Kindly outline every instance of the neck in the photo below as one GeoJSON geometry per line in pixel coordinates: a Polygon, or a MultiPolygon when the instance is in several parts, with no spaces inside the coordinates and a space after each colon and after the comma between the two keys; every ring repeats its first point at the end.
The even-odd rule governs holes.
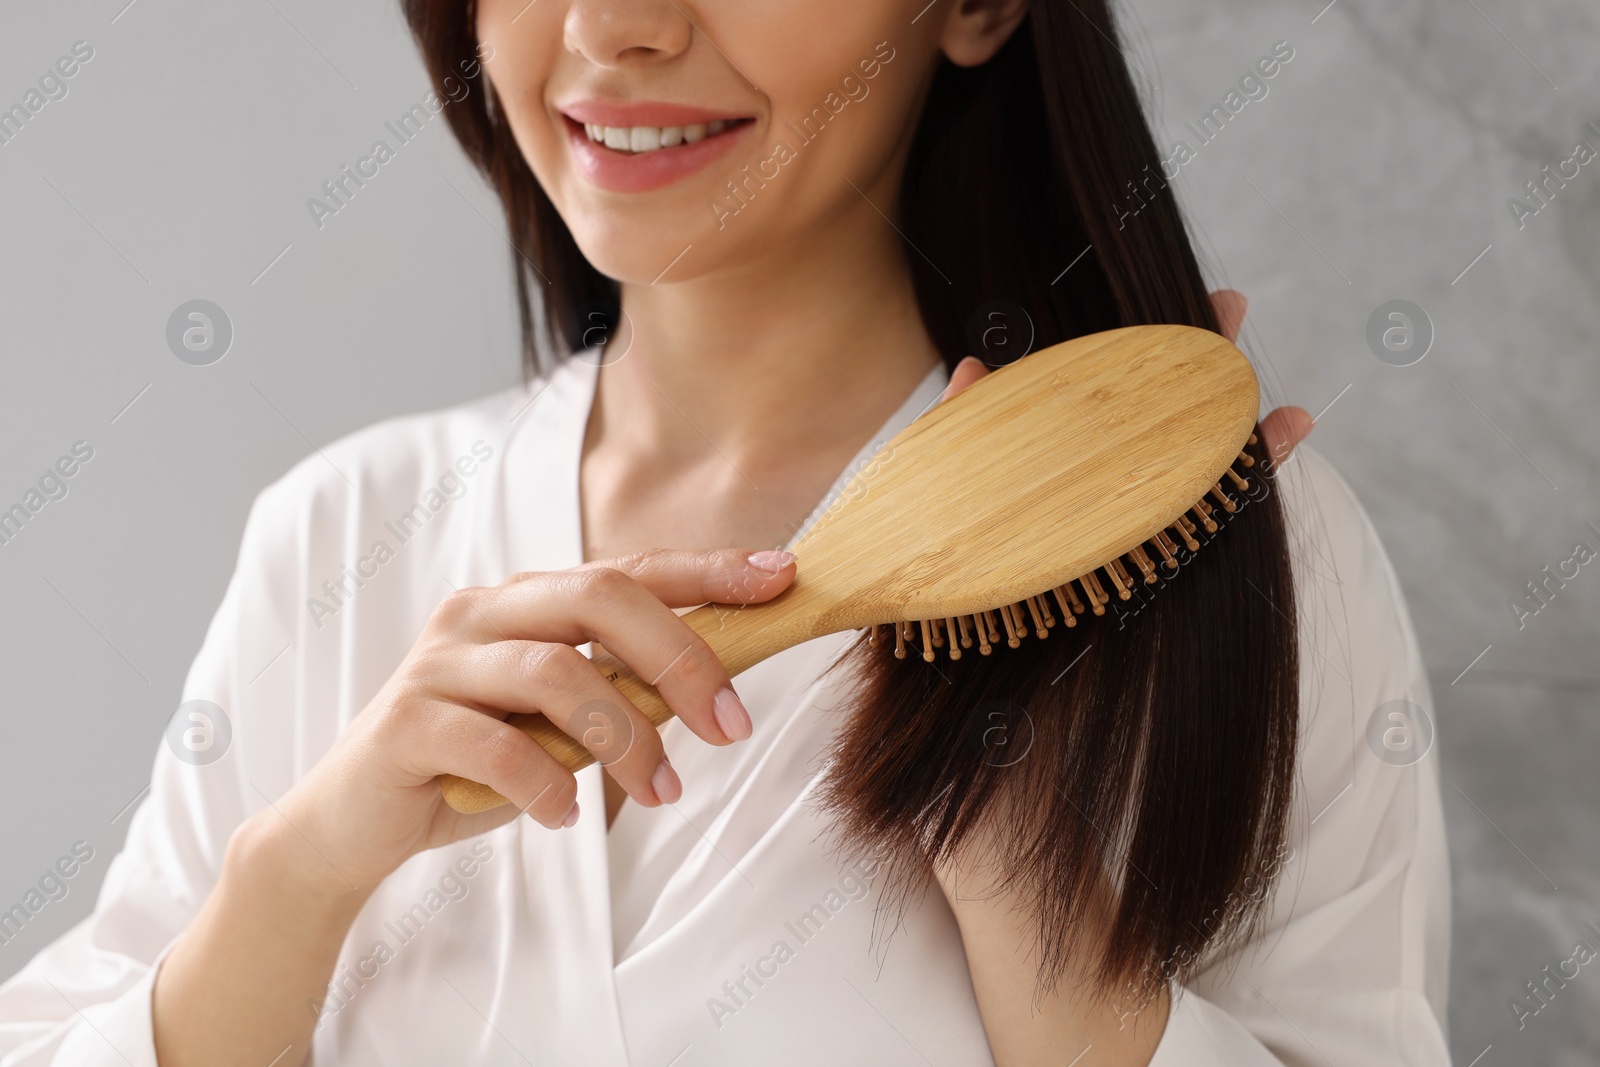
{"type": "Polygon", "coordinates": [[[832,225],[759,261],[680,283],[624,286],[623,307],[634,333],[625,356],[601,369],[595,408],[599,432],[609,448],[619,447],[670,468],[703,459],[708,442],[728,461],[751,476],[810,454],[851,454],[889,416],[940,358],[921,321],[898,235],[870,204],[860,199],[832,225]]]}

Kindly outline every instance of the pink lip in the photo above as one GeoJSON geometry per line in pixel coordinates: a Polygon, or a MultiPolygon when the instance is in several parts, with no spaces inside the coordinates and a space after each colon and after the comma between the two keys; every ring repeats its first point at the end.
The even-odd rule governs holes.
{"type": "Polygon", "coordinates": [[[565,108],[563,119],[577,172],[592,184],[606,191],[621,193],[642,193],[665,187],[703,169],[729,152],[754,127],[754,122],[744,122],[696,142],[635,154],[617,151],[590,140],[581,122],[620,126],[688,125],[727,117],[713,112],[667,105],[595,105],[594,110],[585,105],[565,108]],[[580,113],[590,115],[603,113],[613,116],[610,122],[595,118],[577,118],[580,113]]]}

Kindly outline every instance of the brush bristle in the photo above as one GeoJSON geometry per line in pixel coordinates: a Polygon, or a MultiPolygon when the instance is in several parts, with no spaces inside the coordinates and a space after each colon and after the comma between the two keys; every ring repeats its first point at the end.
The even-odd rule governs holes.
{"type": "MultiPolygon", "coordinates": [[[[1242,507],[1217,480],[1208,493],[1217,506],[1203,498],[1150,539],[1076,579],[1016,602],[969,615],[889,624],[895,633],[894,657],[906,658],[908,645],[918,648],[924,661],[935,662],[938,649],[946,649],[951,660],[960,660],[963,649],[972,648],[975,636],[979,654],[986,656],[1002,643],[1015,649],[1030,633],[1043,640],[1059,622],[1070,628],[1077,627],[1080,614],[1104,615],[1114,595],[1120,602],[1132,599],[1138,584],[1153,585],[1159,580],[1158,569],[1171,578],[1180,568],[1178,541],[1191,553],[1199,550],[1198,530],[1213,534],[1219,530],[1218,511],[1232,516],[1242,507]],[[1060,612],[1059,621],[1051,607],[1052,596],[1060,612]]],[[[1248,490],[1250,481],[1229,466],[1223,474],[1232,487],[1241,494],[1248,490]]],[[[1255,465],[1254,458],[1242,451],[1237,462],[1247,469],[1255,465]]],[[[867,627],[870,645],[878,645],[877,625],[867,627]]],[[[1249,444],[1254,445],[1257,437],[1250,435],[1249,444]]]]}

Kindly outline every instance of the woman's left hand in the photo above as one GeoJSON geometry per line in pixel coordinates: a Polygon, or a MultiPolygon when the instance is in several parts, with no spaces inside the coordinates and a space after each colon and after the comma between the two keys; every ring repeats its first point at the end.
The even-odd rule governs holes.
{"type": "MultiPolygon", "coordinates": [[[[1148,1065],[1163,1035],[1170,1006],[1165,992],[1146,1001],[1124,1001],[1116,991],[1101,989],[1090,974],[1070,963],[1055,989],[1036,1000],[1036,932],[1024,900],[1016,891],[993,883],[994,869],[983,861],[987,837],[980,828],[959,854],[936,866],[934,874],[958,922],[980,1010],[997,1067],[1069,1060],[1093,1046],[1097,1065],[1148,1065]]],[[[1274,462],[1282,463],[1311,431],[1313,419],[1299,407],[1279,407],[1260,420],[1264,443],[1274,462]]],[[[1222,335],[1235,341],[1248,301],[1235,290],[1219,290],[1210,296],[1222,335]]],[[[990,372],[977,358],[968,357],[955,368],[942,399],[949,398],[990,372]]],[[[1106,884],[1095,916],[1084,919],[1109,930],[1113,892],[1106,884]]],[[[1079,943],[1094,946],[1093,934],[1079,943]]]]}

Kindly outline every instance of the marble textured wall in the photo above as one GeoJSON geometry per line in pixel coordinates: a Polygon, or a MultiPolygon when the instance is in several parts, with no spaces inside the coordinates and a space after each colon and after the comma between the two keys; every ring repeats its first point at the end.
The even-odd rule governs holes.
{"type": "MultiPolygon", "coordinates": [[[[256,490],[316,444],[387,415],[488,392],[515,376],[506,253],[493,204],[437,123],[409,144],[342,212],[317,227],[304,202],[425,91],[414,52],[388,0],[330,7],[299,0],[216,6],[184,0],[95,2],[10,12],[0,43],[0,95],[8,100],[81,39],[95,55],[0,157],[0,322],[0,498],[20,492],[77,439],[91,442],[96,455],[25,539],[0,549],[0,601],[8,605],[0,662],[11,708],[0,789],[6,811],[0,902],[12,902],[80,838],[97,851],[68,893],[0,952],[1,975],[85,913],[148,773],[148,759],[231,566],[244,511],[256,490]],[[200,296],[224,306],[237,330],[229,356],[201,373],[172,359],[163,332],[174,307],[200,296]]],[[[1600,918],[1595,645],[1600,636],[1600,568],[1586,568],[1522,626],[1506,604],[1600,523],[1600,362],[1593,358],[1600,317],[1600,163],[1589,164],[1521,225],[1506,203],[1584,140],[1599,148],[1600,8],[1585,0],[1137,0],[1128,13],[1128,49],[1145,81],[1164,145],[1185,139],[1194,153],[1175,180],[1215,277],[1251,296],[1247,338],[1278,397],[1323,413],[1313,439],[1361,492],[1401,574],[1434,686],[1456,885],[1452,1036],[1459,1063],[1578,1065],[1600,1054],[1600,976],[1586,970],[1519,1032],[1507,1002],[1600,918]],[[1426,358],[1403,368],[1378,360],[1366,339],[1372,311],[1398,298],[1422,307],[1435,335],[1426,358]],[[1280,40],[1295,54],[1207,145],[1186,130],[1280,40]]]]}
{"type": "Polygon", "coordinates": [[[1508,1003],[1548,964],[1560,963],[1600,920],[1600,844],[1592,830],[1599,814],[1600,566],[1585,566],[1534,615],[1507,606],[1583,540],[1599,551],[1600,467],[1600,359],[1600,160],[1583,166],[1541,206],[1523,187],[1571,158],[1579,140],[1600,151],[1600,6],[1568,0],[1338,0],[1289,5],[1248,0],[1139,0],[1127,25],[1131,53],[1143,69],[1166,143],[1186,139],[1196,152],[1175,181],[1220,279],[1251,296],[1250,350],[1274,370],[1279,395],[1316,412],[1332,402],[1312,435],[1362,495],[1402,580],[1430,674],[1437,716],[1455,885],[1451,1036],[1458,1063],[1580,1065],[1600,1057],[1600,976],[1587,967],[1521,1028],[1508,1003]],[[1421,306],[1434,326],[1432,350],[1411,367],[1378,360],[1365,337],[1369,315],[1395,298],[1421,306]],[[1204,147],[1186,126],[1221,99],[1253,61],[1282,39],[1296,56],[1204,147]],[[1538,213],[1510,209],[1518,196],[1538,213]]]}

